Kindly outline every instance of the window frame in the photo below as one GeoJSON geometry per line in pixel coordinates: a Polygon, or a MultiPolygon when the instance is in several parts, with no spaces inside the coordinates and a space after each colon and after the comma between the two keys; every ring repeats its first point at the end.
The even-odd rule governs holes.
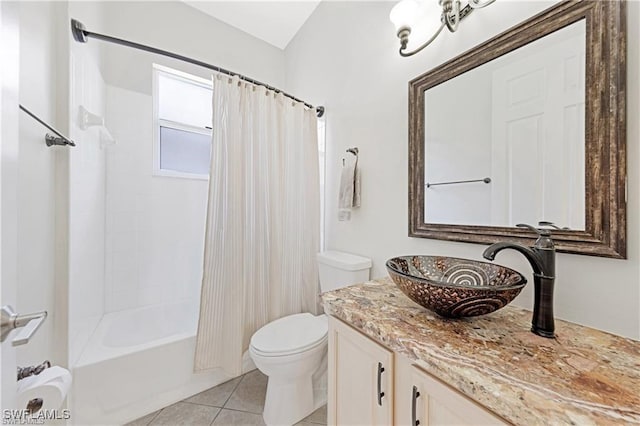
{"type": "Polygon", "coordinates": [[[213,129],[204,128],[174,121],[159,118],[159,77],[163,74],[186,83],[212,90],[212,82],[206,79],[157,64],[153,64],[152,73],[152,92],[153,114],[152,120],[153,132],[152,176],[180,178],[203,180],[209,180],[210,174],[201,174],[170,170],[161,168],[160,157],[160,128],[163,127],[205,135],[212,136],[213,129]]]}

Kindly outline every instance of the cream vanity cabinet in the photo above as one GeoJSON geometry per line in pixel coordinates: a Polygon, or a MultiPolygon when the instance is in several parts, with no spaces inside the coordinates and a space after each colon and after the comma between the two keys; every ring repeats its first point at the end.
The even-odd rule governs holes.
{"type": "Polygon", "coordinates": [[[389,425],[393,423],[393,405],[394,401],[393,388],[393,352],[387,349],[338,320],[329,316],[328,355],[328,425],[389,425]]]}
{"type": "Polygon", "coordinates": [[[504,421],[471,400],[413,364],[410,360],[399,354],[395,354],[395,364],[394,391],[395,395],[394,406],[394,424],[399,425],[423,426],[448,425],[507,425],[504,421]]]}
{"type": "Polygon", "coordinates": [[[339,320],[329,316],[328,401],[328,425],[401,425],[405,426],[466,425],[503,425],[507,424],[495,415],[414,365],[408,358],[392,352],[339,320]]]}

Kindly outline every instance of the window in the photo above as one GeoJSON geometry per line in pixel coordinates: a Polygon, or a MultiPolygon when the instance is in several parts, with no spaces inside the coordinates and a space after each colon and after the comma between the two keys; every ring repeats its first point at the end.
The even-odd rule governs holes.
{"type": "Polygon", "coordinates": [[[211,149],[212,83],[201,78],[154,64],[153,70],[154,134],[154,175],[206,179],[209,173],[211,149]]]}

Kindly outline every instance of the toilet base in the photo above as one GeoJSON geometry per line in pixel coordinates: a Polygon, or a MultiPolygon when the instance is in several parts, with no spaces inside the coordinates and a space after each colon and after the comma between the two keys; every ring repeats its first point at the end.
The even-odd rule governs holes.
{"type": "Polygon", "coordinates": [[[312,376],[305,376],[293,381],[289,380],[280,381],[269,376],[263,414],[263,418],[267,426],[290,426],[302,420],[327,403],[327,361],[325,356],[320,367],[312,376]]]}
{"type": "Polygon", "coordinates": [[[313,393],[311,377],[306,377],[294,382],[279,383],[270,378],[268,383],[263,416],[264,420],[267,425],[292,425],[309,415],[313,410],[313,393]]]}

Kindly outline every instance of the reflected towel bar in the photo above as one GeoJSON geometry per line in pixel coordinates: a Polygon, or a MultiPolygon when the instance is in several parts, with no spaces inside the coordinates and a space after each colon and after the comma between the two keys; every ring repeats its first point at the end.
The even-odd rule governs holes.
{"type": "Polygon", "coordinates": [[[57,137],[51,135],[47,133],[45,136],[45,142],[48,147],[55,145],[64,146],[68,145],[71,146],[76,146],[76,144],[71,140],[63,135],[51,126],[45,122],[22,105],[20,103],[19,108],[30,116],[45,127],[54,133],[57,137]]]}
{"type": "Polygon", "coordinates": [[[487,177],[483,179],[472,180],[456,181],[447,182],[431,183],[426,183],[426,187],[429,188],[433,186],[445,185],[458,184],[468,183],[483,182],[487,184],[491,183],[491,178],[487,177]]]}

